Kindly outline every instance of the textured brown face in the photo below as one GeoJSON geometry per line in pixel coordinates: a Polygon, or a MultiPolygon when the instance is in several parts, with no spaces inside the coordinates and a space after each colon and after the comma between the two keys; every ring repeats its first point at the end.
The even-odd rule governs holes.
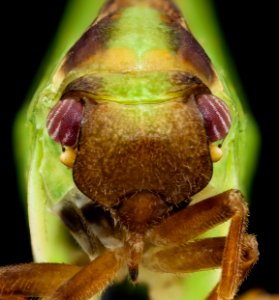
{"type": "Polygon", "coordinates": [[[151,191],[158,194],[169,203],[177,203],[188,198],[206,186],[212,176],[212,164],[209,153],[207,138],[202,118],[193,97],[186,102],[174,101],[152,104],[137,104],[129,105],[114,103],[95,104],[89,101],[85,103],[83,120],[77,156],[73,171],[75,183],[82,192],[94,201],[106,207],[117,205],[122,198],[140,191],[151,191]]]}

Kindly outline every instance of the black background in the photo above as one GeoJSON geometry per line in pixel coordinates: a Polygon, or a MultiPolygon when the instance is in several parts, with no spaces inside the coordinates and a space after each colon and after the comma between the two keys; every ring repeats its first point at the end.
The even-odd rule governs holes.
{"type": "MultiPolygon", "coordinates": [[[[278,99],[278,69],[277,65],[278,55],[274,45],[276,37],[276,19],[273,15],[275,8],[267,1],[257,5],[255,1],[248,1],[252,6],[246,7],[242,5],[247,1],[239,0],[229,1],[215,0],[218,14],[226,40],[250,103],[251,110],[254,114],[259,125],[262,136],[262,150],[253,188],[249,231],[257,234],[261,253],[260,260],[243,286],[243,290],[253,287],[261,287],[271,292],[279,292],[277,271],[279,270],[279,247],[276,243],[279,227],[279,218],[277,209],[278,163],[277,146],[273,143],[278,139],[277,128],[277,111],[275,104],[278,99]]],[[[0,239],[0,265],[32,261],[29,243],[29,237],[18,195],[16,177],[11,141],[11,130],[14,117],[26,95],[42,59],[57,28],[65,2],[61,0],[49,0],[33,3],[28,1],[12,2],[5,7],[1,6],[1,45],[0,70],[1,74],[0,111],[1,116],[0,177],[1,188],[0,239]]]]}

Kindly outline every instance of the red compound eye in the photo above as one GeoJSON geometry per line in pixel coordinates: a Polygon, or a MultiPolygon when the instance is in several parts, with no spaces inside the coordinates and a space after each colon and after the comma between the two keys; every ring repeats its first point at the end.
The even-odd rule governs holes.
{"type": "Polygon", "coordinates": [[[58,143],[67,146],[72,146],[76,143],[81,123],[82,118],[83,106],[81,102],[74,98],[67,98],[58,102],[52,109],[48,116],[47,121],[47,126],[48,132],[51,138],[58,143]]]}
{"type": "Polygon", "coordinates": [[[218,140],[224,139],[228,133],[231,125],[231,116],[229,110],[227,106],[223,101],[216,97],[212,95],[208,94],[204,94],[197,97],[196,101],[199,109],[203,117],[205,124],[206,131],[210,141],[214,142],[218,140]]]}

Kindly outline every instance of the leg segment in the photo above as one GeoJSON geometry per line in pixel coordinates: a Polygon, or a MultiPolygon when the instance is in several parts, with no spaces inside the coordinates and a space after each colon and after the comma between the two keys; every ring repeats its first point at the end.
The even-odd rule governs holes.
{"type": "Polygon", "coordinates": [[[221,280],[215,290],[210,296],[209,300],[217,299],[228,300],[233,299],[240,284],[248,271],[257,260],[258,256],[257,243],[254,237],[247,236],[246,231],[246,222],[248,210],[240,192],[236,190],[230,190],[188,207],[174,214],[167,218],[160,224],[154,227],[147,233],[147,237],[152,244],[159,245],[179,245],[195,238],[199,235],[219,224],[231,219],[231,225],[226,240],[223,253],[221,266],[222,270],[221,280]]]}
{"type": "Polygon", "coordinates": [[[2,296],[4,297],[0,296],[0,300],[25,300],[25,298],[14,296],[6,296],[8,297],[2,296]]]}
{"type": "Polygon", "coordinates": [[[217,237],[215,238],[211,238],[193,241],[183,245],[166,247],[155,247],[148,250],[144,255],[142,263],[145,267],[154,272],[173,273],[189,273],[202,270],[217,268],[221,266],[223,252],[225,245],[225,237],[217,237]]]}
{"type": "MultiPolygon", "coordinates": [[[[223,273],[224,267],[222,267],[222,271],[222,276],[220,281],[208,297],[207,300],[228,299],[233,299],[232,296],[222,296],[221,291],[227,292],[222,285],[222,283],[231,280],[232,284],[235,288],[232,292],[234,296],[236,293],[238,288],[249,272],[257,260],[259,255],[258,250],[256,238],[252,235],[248,235],[244,235],[242,244],[240,260],[237,272],[235,275],[230,278],[223,279],[223,273]]],[[[224,257],[222,265],[224,265],[224,257]]]]}
{"type": "Polygon", "coordinates": [[[43,298],[43,300],[87,300],[103,290],[109,282],[111,282],[121,267],[122,265],[122,259],[123,253],[117,252],[112,252],[106,251],[86,266],[69,280],[57,289],[54,293],[43,298]]]}
{"type": "MultiPolygon", "coordinates": [[[[144,254],[142,262],[145,267],[150,270],[155,272],[172,273],[189,273],[197,271],[212,269],[221,267],[224,249],[226,241],[226,237],[217,237],[213,238],[208,238],[200,240],[195,240],[179,246],[153,247],[151,248],[144,254]]],[[[241,260],[242,260],[242,267],[238,272],[244,275],[248,272],[254,259],[252,245],[255,241],[253,235],[245,235],[243,242],[243,248],[241,260]]]]}
{"type": "Polygon", "coordinates": [[[246,219],[247,210],[246,205],[242,198],[241,194],[235,190],[230,190],[223,193],[204,200],[196,204],[191,205],[180,211],[172,215],[171,215],[158,225],[153,227],[147,234],[147,237],[151,243],[159,246],[170,245],[179,245],[183,242],[196,238],[197,236],[230,219],[237,211],[241,210],[244,224],[240,224],[244,226],[246,219]]]}
{"type": "Polygon", "coordinates": [[[23,300],[28,297],[44,297],[43,300],[69,300],[73,299],[78,300],[87,300],[99,292],[111,281],[122,266],[122,261],[123,253],[111,252],[107,251],[83,268],[70,265],[41,263],[40,265],[35,263],[4,267],[0,268],[0,300],[23,300]]]}
{"type": "Polygon", "coordinates": [[[7,297],[7,299],[16,299],[22,297],[40,297],[53,292],[55,290],[62,284],[77,273],[81,268],[77,266],[60,264],[44,263],[41,264],[32,263],[28,264],[3,267],[0,268],[0,299],[7,297]]]}
{"type": "Polygon", "coordinates": [[[240,295],[242,296],[236,299],[240,300],[279,300],[279,294],[269,294],[266,292],[262,290],[258,289],[254,289],[247,292],[243,295],[240,295]]]}

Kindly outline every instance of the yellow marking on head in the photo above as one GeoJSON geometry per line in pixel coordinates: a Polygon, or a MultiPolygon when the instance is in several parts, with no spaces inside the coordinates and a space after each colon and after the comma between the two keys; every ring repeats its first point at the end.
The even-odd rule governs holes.
{"type": "Polygon", "coordinates": [[[143,59],[144,70],[149,71],[155,71],[160,70],[164,71],[173,70],[181,67],[177,64],[177,60],[174,54],[173,54],[169,51],[165,49],[158,49],[154,50],[148,51],[144,54],[143,59]]]}
{"type": "Polygon", "coordinates": [[[209,147],[210,153],[211,158],[212,162],[217,162],[221,159],[223,154],[222,150],[218,145],[214,143],[210,143],[209,147]]]}
{"type": "Polygon", "coordinates": [[[76,152],[73,148],[69,147],[65,147],[65,150],[61,153],[60,157],[60,161],[65,165],[70,168],[72,168],[74,164],[76,157],[76,152]]]}
{"type": "Polygon", "coordinates": [[[98,53],[92,56],[85,60],[79,65],[79,69],[88,69],[91,71],[104,71],[115,72],[132,71],[136,69],[137,64],[137,60],[135,52],[131,49],[127,48],[111,48],[104,51],[98,53]]]}
{"type": "Polygon", "coordinates": [[[127,48],[111,48],[107,50],[101,55],[101,64],[102,62],[104,68],[116,71],[120,71],[124,69],[134,68],[137,63],[136,60],[136,56],[135,52],[131,49],[127,48]]]}
{"type": "Polygon", "coordinates": [[[136,51],[130,48],[113,47],[106,50],[98,53],[90,57],[82,62],[78,67],[80,70],[85,69],[92,71],[126,72],[151,71],[186,71],[190,73],[197,74],[196,70],[190,65],[192,64],[180,60],[178,56],[174,53],[165,49],[158,49],[150,50],[145,52],[141,55],[137,55],[136,51]]]}
{"type": "MultiPolygon", "coordinates": [[[[101,70],[111,71],[115,72],[136,71],[171,71],[175,70],[182,71],[192,71],[191,65],[185,64],[185,62],[181,63],[177,55],[165,49],[157,49],[146,51],[142,55],[138,55],[133,49],[127,48],[116,48],[115,47],[108,49],[104,53],[99,53],[90,59],[93,65],[98,65],[101,70]]],[[[85,63],[88,64],[88,61],[85,63]]]]}
{"type": "MultiPolygon", "coordinates": [[[[218,84],[218,80],[214,80],[213,82],[208,82],[207,78],[193,66],[191,62],[181,58],[178,54],[168,49],[160,48],[149,50],[139,54],[133,49],[126,47],[112,47],[98,52],[84,60],[74,67],[75,71],[73,74],[79,74],[79,76],[89,73],[110,72],[116,73],[135,72],[173,72],[177,71],[186,72],[199,78],[210,88],[215,87],[220,88],[220,84],[218,84]]],[[[64,60],[54,75],[53,82],[57,84],[61,83],[67,75],[63,70],[64,60]]]]}

